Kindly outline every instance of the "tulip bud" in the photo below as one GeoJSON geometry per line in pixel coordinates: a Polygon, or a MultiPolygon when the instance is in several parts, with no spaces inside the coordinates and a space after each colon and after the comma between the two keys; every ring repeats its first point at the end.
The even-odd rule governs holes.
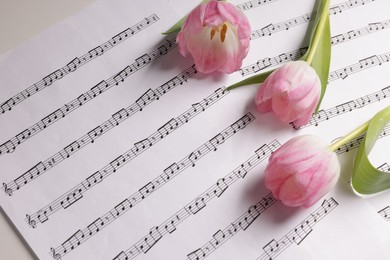
{"type": "Polygon", "coordinates": [[[189,54],[193,57],[197,70],[204,73],[209,73],[215,71],[219,71],[227,73],[232,73],[240,68],[243,60],[248,53],[249,47],[251,29],[248,20],[241,10],[229,3],[225,2],[212,0],[211,2],[201,4],[190,13],[184,23],[181,30],[178,34],[177,41],[180,53],[185,57],[189,54]]]}
{"type": "Polygon", "coordinates": [[[298,206],[309,207],[319,200],[323,196],[336,184],[340,174],[340,165],[336,154],[331,150],[329,146],[317,137],[309,135],[305,135],[292,138],[272,154],[265,171],[265,184],[267,188],[271,190],[274,196],[287,206],[298,206]]]}
{"type": "Polygon", "coordinates": [[[257,107],[260,112],[268,112],[273,111],[280,120],[287,123],[293,122],[296,127],[306,125],[310,120],[318,104],[321,92],[321,82],[315,70],[307,63],[303,61],[294,61],[285,64],[268,76],[257,92],[255,99],[257,107]]]}

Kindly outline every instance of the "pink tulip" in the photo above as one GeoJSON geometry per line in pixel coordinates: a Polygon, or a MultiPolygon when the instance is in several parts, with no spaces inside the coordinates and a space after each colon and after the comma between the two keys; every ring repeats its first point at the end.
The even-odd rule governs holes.
{"type": "Polygon", "coordinates": [[[240,68],[243,60],[248,53],[249,47],[251,29],[248,20],[241,10],[229,3],[220,1],[213,0],[209,2],[201,4],[190,13],[184,23],[181,30],[177,36],[177,40],[180,53],[184,56],[191,55],[194,59],[197,70],[204,73],[209,73],[215,71],[219,71],[227,73],[232,73],[240,68]]]}
{"type": "Polygon", "coordinates": [[[336,183],[340,174],[340,166],[336,154],[331,150],[329,146],[317,137],[309,135],[304,135],[293,138],[283,145],[271,155],[268,166],[265,171],[265,184],[268,189],[272,190],[273,195],[283,203],[288,206],[298,206],[309,207],[315,203],[333,187],[336,183]]]}
{"type": "Polygon", "coordinates": [[[293,122],[296,127],[306,125],[309,121],[318,104],[321,92],[321,82],[315,70],[307,63],[303,61],[294,61],[288,63],[271,73],[260,87],[256,95],[255,100],[257,107],[260,112],[268,112],[273,111],[280,120],[287,123],[293,122]]]}

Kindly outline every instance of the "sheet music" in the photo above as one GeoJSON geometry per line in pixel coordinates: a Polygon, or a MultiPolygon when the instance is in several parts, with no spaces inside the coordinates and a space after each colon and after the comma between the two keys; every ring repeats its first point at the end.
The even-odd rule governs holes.
{"type": "MultiPolygon", "coordinates": [[[[387,246],[389,242],[390,192],[364,199],[355,195],[350,186],[353,157],[363,138],[359,136],[336,151],[342,166],[341,178],[335,188],[309,209],[286,208],[263,185],[263,174],[270,154],[291,137],[307,133],[318,135],[330,143],[360,125],[389,103],[390,18],[388,12],[390,5],[387,0],[331,1],[330,12],[332,43],[332,58],[327,91],[318,114],[314,115],[308,125],[299,128],[279,122],[270,114],[262,114],[257,111],[253,100],[258,86],[249,86],[227,91],[227,86],[261,71],[273,69],[288,61],[298,59],[307,50],[307,33],[314,16],[315,0],[271,0],[231,1],[247,14],[252,26],[251,49],[241,69],[230,75],[217,74],[203,75],[197,72],[191,58],[183,58],[178,52],[174,35],[166,36],[161,34],[197,4],[198,0],[184,1],[172,0],[150,1],[100,0],[78,14],[65,20],[0,58],[0,159],[1,179],[0,206],[39,259],[304,259],[388,259],[387,246]]],[[[383,131],[370,155],[374,167],[390,172],[387,148],[390,142],[388,125],[383,131]]]]}

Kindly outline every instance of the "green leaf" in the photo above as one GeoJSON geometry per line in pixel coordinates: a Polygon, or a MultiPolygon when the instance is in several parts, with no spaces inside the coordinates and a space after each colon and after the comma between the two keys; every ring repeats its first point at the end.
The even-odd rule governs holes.
{"type": "Polygon", "coordinates": [[[316,113],[319,108],[327,88],[329,73],[331,54],[331,35],[330,31],[329,8],[329,0],[323,0],[320,4],[318,9],[317,14],[315,21],[314,33],[311,36],[311,37],[307,53],[303,57],[314,69],[317,73],[321,81],[321,93],[319,101],[316,108],[316,113]]]}
{"type": "Polygon", "coordinates": [[[227,86],[227,90],[231,90],[235,88],[247,85],[259,84],[264,82],[265,80],[274,70],[272,70],[256,75],[255,75],[246,79],[236,83],[228,87],[227,86]]]}
{"type": "Polygon", "coordinates": [[[319,101],[315,112],[317,112],[319,108],[327,87],[329,74],[331,57],[331,37],[330,30],[329,15],[326,19],[326,24],[323,30],[320,34],[320,39],[312,61],[311,65],[317,73],[321,81],[321,93],[319,101]]]}
{"type": "Polygon", "coordinates": [[[369,121],[368,125],[368,129],[366,134],[362,141],[362,143],[359,148],[355,159],[353,172],[352,177],[352,186],[358,193],[365,194],[371,194],[379,192],[390,188],[390,173],[388,172],[381,171],[374,167],[369,160],[368,156],[374,146],[376,141],[380,135],[382,131],[386,125],[390,120],[390,106],[379,112],[369,121]]]}
{"type": "Polygon", "coordinates": [[[306,51],[305,55],[300,58],[300,60],[302,60],[306,61],[307,56],[312,46],[312,43],[316,32],[321,18],[321,13],[323,12],[326,5],[326,1],[320,0],[320,2],[318,5],[318,7],[315,13],[315,19],[314,19],[312,28],[313,28],[310,34],[308,50],[306,51]]]}

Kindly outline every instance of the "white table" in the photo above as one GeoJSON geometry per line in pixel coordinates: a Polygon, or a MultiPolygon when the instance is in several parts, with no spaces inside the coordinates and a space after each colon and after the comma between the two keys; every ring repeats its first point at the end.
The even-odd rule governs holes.
{"type": "MultiPolygon", "coordinates": [[[[53,0],[37,0],[31,1],[23,0],[0,0],[0,33],[1,37],[0,46],[0,54],[4,53],[20,44],[46,28],[53,25],[58,21],[74,14],[94,0],[69,0],[65,1],[53,0]]],[[[23,243],[21,238],[17,236],[17,231],[13,229],[2,213],[0,213],[0,260],[7,260],[15,259],[22,260],[30,260],[34,258],[27,248],[23,243]]]]}

